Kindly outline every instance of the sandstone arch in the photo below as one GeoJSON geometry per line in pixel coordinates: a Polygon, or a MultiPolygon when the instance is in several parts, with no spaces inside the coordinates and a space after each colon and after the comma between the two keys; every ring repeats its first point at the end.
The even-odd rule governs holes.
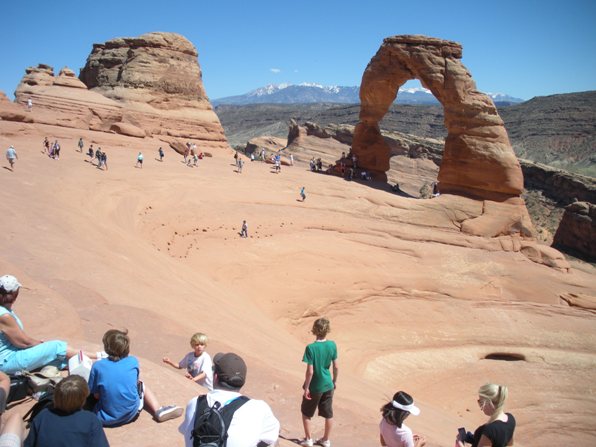
{"type": "Polygon", "coordinates": [[[523,177],[520,165],[512,149],[503,123],[491,99],[486,95],[476,90],[476,85],[469,72],[461,62],[462,46],[455,42],[423,36],[401,35],[386,38],[377,53],[371,60],[364,72],[360,89],[360,123],[356,126],[352,149],[359,159],[359,165],[370,171],[378,178],[386,179],[385,173],[389,168],[389,149],[380,133],[379,123],[396,97],[399,87],[409,80],[417,79],[432,92],[444,107],[445,125],[448,132],[439,177],[442,192],[468,195],[484,199],[501,200],[520,195],[523,189],[523,177]]]}

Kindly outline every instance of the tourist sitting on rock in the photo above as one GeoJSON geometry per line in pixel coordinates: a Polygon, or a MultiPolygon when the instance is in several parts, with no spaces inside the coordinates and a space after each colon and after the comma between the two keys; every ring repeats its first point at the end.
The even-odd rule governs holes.
{"type": "Polygon", "coordinates": [[[177,363],[173,362],[170,358],[164,357],[162,361],[177,369],[186,369],[185,377],[212,391],[213,389],[213,365],[211,356],[205,351],[208,339],[207,335],[199,332],[192,335],[190,342],[191,347],[193,350],[185,355],[185,357],[177,363]]]}
{"type": "Polygon", "coordinates": [[[322,170],[322,162],[321,158],[318,158],[316,163],[317,167],[317,171],[321,172],[322,170]]]}
{"type": "Polygon", "coordinates": [[[513,445],[513,439],[516,423],[515,419],[512,414],[504,412],[504,404],[508,394],[507,386],[494,384],[486,384],[478,390],[478,404],[482,412],[489,417],[487,423],[478,427],[473,434],[462,429],[456,438],[456,447],[464,447],[464,443],[470,443],[474,447],[504,447],[513,445]]]}
{"type": "Polygon", "coordinates": [[[93,413],[82,409],[89,394],[89,389],[87,383],[83,377],[76,375],[71,375],[60,381],[56,386],[53,397],[53,407],[44,409],[32,419],[28,436],[25,440],[24,447],[86,446],[91,447],[110,447],[101,423],[93,413]]]}
{"type": "Polygon", "coordinates": [[[157,422],[163,422],[181,416],[183,409],[177,406],[160,406],[155,396],[151,391],[140,379],[140,369],[138,359],[133,356],[129,356],[130,341],[126,331],[111,329],[106,332],[103,337],[104,350],[109,356],[96,362],[92,366],[89,378],[89,384],[90,392],[96,401],[93,409],[103,426],[119,426],[135,421],[144,407],[157,422]]]}
{"type": "Polygon", "coordinates": [[[316,170],[316,166],[314,157],[313,156],[309,162],[309,166],[311,171],[314,172],[316,170]]]}
{"type": "MultiPolygon", "coordinates": [[[[12,309],[19,294],[21,285],[13,275],[5,275],[0,278],[0,370],[8,374],[13,374],[19,371],[32,371],[47,365],[53,365],[61,369],[65,368],[70,357],[77,355],[80,351],[69,347],[65,341],[56,340],[44,341],[31,337],[24,331],[22,322],[12,309]]],[[[97,358],[96,353],[86,353],[87,356],[93,359],[97,358]]]]}
{"type": "Polygon", "coordinates": [[[380,440],[381,446],[394,447],[423,447],[426,443],[425,438],[416,434],[413,434],[411,429],[404,424],[405,419],[411,414],[415,416],[420,414],[419,408],[415,406],[412,397],[406,392],[400,391],[394,394],[393,399],[381,408],[382,418],[380,425],[380,440]]]}

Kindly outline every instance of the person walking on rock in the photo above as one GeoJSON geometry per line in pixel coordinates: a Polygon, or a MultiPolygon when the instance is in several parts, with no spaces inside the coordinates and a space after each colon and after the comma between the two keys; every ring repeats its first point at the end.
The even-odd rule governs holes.
{"type": "Polygon", "coordinates": [[[161,146],[158,150],[159,157],[159,161],[162,162],[163,162],[164,154],[164,152],[161,146]]]}
{"type": "Polygon", "coordinates": [[[135,167],[140,167],[142,170],[143,164],[143,157],[144,159],[142,152],[139,152],[137,157],[137,161],[135,167]]]}
{"type": "Polygon", "coordinates": [[[78,143],[79,150],[82,154],[84,145],[83,139],[81,136],[78,143]]]}
{"type": "Polygon", "coordinates": [[[18,159],[18,156],[15,149],[13,145],[10,145],[6,152],[6,157],[10,165],[11,172],[13,170],[14,164],[16,159],[18,159]]]}
{"type": "Polygon", "coordinates": [[[303,202],[304,202],[306,198],[305,192],[305,188],[303,185],[300,190],[300,194],[302,201],[303,202]]]}
{"type": "Polygon", "coordinates": [[[248,226],[246,220],[243,220],[243,223],[241,228],[240,237],[248,238],[248,234],[247,232],[248,226]]]}

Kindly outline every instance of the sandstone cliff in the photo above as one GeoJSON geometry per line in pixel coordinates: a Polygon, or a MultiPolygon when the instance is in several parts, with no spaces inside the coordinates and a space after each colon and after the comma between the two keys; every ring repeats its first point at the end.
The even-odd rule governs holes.
{"type": "MultiPolygon", "coordinates": [[[[34,103],[33,111],[24,117],[13,115],[12,120],[21,121],[25,119],[38,123],[117,133],[142,138],[146,136],[156,135],[173,144],[179,139],[196,141],[202,149],[229,148],[221,125],[209,102],[202,83],[197,51],[187,39],[174,33],[149,33],[135,38],[117,38],[101,44],[95,44],[78,79],[70,69],[64,67],[56,77],[52,67],[43,64],[28,68],[15,93],[16,102],[24,105],[30,98],[34,103]]],[[[2,119],[12,119],[3,112],[2,119]]]]}

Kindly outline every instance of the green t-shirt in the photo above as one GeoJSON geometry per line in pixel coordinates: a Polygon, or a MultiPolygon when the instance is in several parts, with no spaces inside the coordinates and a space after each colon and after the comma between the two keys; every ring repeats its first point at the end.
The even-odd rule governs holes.
{"type": "Polygon", "coordinates": [[[310,393],[323,393],[334,388],[330,370],[331,362],[337,359],[337,348],[334,341],[327,340],[325,341],[316,341],[310,344],[306,347],[302,361],[309,365],[313,365],[313,376],[309,387],[310,393]]]}

